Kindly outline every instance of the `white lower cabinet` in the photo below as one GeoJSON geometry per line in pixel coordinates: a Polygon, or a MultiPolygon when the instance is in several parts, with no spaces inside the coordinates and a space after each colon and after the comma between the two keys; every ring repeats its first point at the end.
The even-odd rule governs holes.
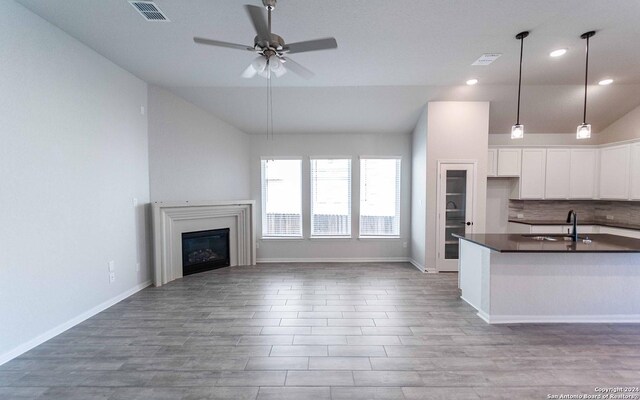
{"type": "Polygon", "coordinates": [[[531,225],[531,233],[544,233],[559,234],[563,234],[567,233],[567,228],[564,227],[566,226],[560,225],[531,225]]]}
{"type": "MultiPolygon", "coordinates": [[[[510,222],[508,223],[508,233],[518,234],[516,233],[531,234],[565,234],[570,233],[572,226],[571,224],[561,225],[534,225],[510,222]]],[[[601,233],[606,233],[600,230],[605,228],[598,225],[578,225],[578,235],[601,233]]]]}
{"type": "Polygon", "coordinates": [[[636,230],[619,228],[600,226],[600,231],[599,233],[616,235],[640,239],[640,230],[636,230]]]}
{"type": "Polygon", "coordinates": [[[507,233],[512,234],[516,234],[520,233],[525,234],[531,233],[531,225],[519,223],[512,222],[508,222],[507,229],[507,233]]]}

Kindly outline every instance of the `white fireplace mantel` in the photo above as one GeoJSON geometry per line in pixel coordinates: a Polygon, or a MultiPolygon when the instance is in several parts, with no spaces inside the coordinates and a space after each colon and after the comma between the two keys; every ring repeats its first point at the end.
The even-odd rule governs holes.
{"type": "Polygon", "coordinates": [[[238,200],[238,201],[166,202],[156,202],[152,203],[153,217],[154,273],[154,285],[159,286],[182,277],[182,233],[213,229],[230,228],[230,265],[256,265],[255,210],[255,200],[238,200]]]}

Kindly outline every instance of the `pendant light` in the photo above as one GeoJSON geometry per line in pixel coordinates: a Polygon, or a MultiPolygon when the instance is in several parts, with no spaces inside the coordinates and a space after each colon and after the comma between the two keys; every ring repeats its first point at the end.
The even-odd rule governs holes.
{"type": "Polygon", "coordinates": [[[516,124],[512,126],[511,133],[511,139],[522,139],[524,135],[524,126],[521,124],[519,119],[520,115],[521,84],[522,72],[523,48],[523,43],[524,39],[530,34],[527,30],[516,35],[516,39],[521,40],[520,53],[519,75],[518,90],[517,111],[517,115],[516,124]]]}
{"type": "Polygon", "coordinates": [[[595,35],[596,31],[590,31],[581,35],[581,39],[586,39],[585,67],[584,94],[583,121],[577,128],[577,133],[576,135],[577,139],[587,139],[591,137],[591,125],[586,123],[587,99],[588,77],[588,70],[589,48],[589,39],[595,35]]]}

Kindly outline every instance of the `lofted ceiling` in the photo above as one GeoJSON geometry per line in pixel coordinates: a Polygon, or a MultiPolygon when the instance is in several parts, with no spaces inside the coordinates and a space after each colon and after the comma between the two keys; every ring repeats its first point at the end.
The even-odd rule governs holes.
{"type": "MultiPolygon", "coordinates": [[[[412,130],[425,103],[434,100],[491,100],[490,132],[506,133],[514,123],[519,43],[513,36],[524,29],[532,32],[525,42],[522,120],[529,132],[573,132],[581,119],[584,43],[578,36],[588,30],[598,30],[591,47],[589,120],[597,132],[640,104],[640,49],[636,40],[640,33],[637,17],[640,13],[640,2],[633,0],[610,2],[598,0],[455,0],[349,0],[280,0],[273,15],[273,31],[291,42],[331,36],[337,37],[338,50],[291,55],[293,59],[317,73],[308,81],[289,73],[274,81],[274,126],[279,133],[359,132],[404,133],[412,130]],[[504,54],[488,67],[470,66],[485,51],[504,54]],[[567,55],[550,59],[549,51],[568,47],[567,55]],[[615,78],[615,83],[604,88],[594,84],[605,77],[615,78]],[[462,83],[472,77],[481,81],[471,88],[462,83]]],[[[172,22],[162,23],[146,22],[126,0],[16,0],[143,80],[166,88],[249,133],[263,133],[266,116],[266,82],[263,78],[243,79],[239,75],[254,57],[250,52],[194,45],[193,35],[250,45],[255,34],[242,6],[245,2],[258,5],[260,0],[155,0],[172,22]]]]}

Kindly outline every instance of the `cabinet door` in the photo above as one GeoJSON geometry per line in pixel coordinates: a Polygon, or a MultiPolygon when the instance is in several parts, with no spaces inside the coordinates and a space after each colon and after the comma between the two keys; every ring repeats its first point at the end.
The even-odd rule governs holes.
{"type": "Polygon", "coordinates": [[[630,189],[630,197],[635,200],[640,200],[640,143],[632,143],[631,146],[631,165],[630,172],[631,176],[630,189]]]}
{"type": "Polygon", "coordinates": [[[490,177],[496,177],[497,175],[497,166],[498,154],[497,149],[489,149],[488,151],[487,168],[487,176],[490,177]]]}
{"type": "Polygon", "coordinates": [[[497,174],[499,176],[520,176],[521,166],[521,149],[503,148],[498,149],[497,174]]]}
{"type": "Polygon", "coordinates": [[[569,149],[548,149],[546,156],[545,190],[545,199],[567,199],[569,196],[570,174],[570,163],[571,153],[569,149]]]}
{"type": "Polygon", "coordinates": [[[628,237],[640,239],[640,231],[636,230],[618,228],[608,227],[601,226],[600,229],[599,233],[609,234],[628,237]]]}
{"type": "Polygon", "coordinates": [[[622,146],[605,147],[600,150],[600,198],[605,199],[629,199],[629,193],[630,145],[620,145],[622,146]]]}
{"type": "Polygon", "coordinates": [[[531,229],[531,233],[548,234],[567,234],[567,226],[561,225],[532,225],[531,229]]]}
{"type": "Polygon", "coordinates": [[[596,149],[571,149],[570,172],[569,197],[572,199],[591,199],[596,198],[597,162],[597,157],[598,153],[596,149]]]}
{"type": "Polygon", "coordinates": [[[507,231],[507,233],[513,234],[516,233],[522,233],[526,234],[531,233],[531,229],[532,225],[526,224],[516,223],[512,222],[508,222],[507,231]]]}
{"type": "Polygon", "coordinates": [[[578,225],[578,231],[579,235],[586,234],[592,234],[599,233],[599,227],[594,225],[578,225]]]}
{"type": "Polygon", "coordinates": [[[522,149],[522,165],[520,181],[520,199],[544,199],[545,183],[546,149],[522,149]]]}

